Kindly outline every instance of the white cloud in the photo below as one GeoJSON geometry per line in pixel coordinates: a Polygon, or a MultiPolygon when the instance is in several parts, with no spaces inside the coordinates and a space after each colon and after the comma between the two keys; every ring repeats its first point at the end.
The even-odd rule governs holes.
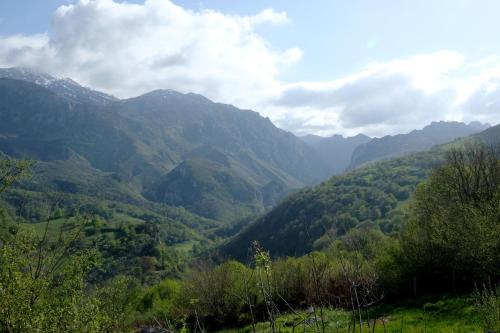
{"type": "Polygon", "coordinates": [[[143,4],[118,3],[112,0],[80,0],[77,4],[61,6],[54,15],[50,35],[8,37],[1,40],[0,66],[20,66],[33,67],[61,76],[68,76],[86,85],[123,97],[134,96],[152,89],[165,88],[198,92],[216,100],[235,103],[244,106],[254,106],[252,101],[259,97],[266,96],[278,86],[277,76],[283,69],[301,58],[302,52],[296,48],[280,51],[274,50],[268,42],[255,32],[255,26],[263,24],[281,25],[288,22],[287,13],[266,9],[253,16],[226,15],[214,10],[191,11],[176,5],[168,0],[148,0],[143,4]]]}
{"type": "MultiPolygon", "coordinates": [[[[353,134],[361,132],[377,136],[404,132],[424,126],[434,120],[449,120],[468,121],[477,120],[498,123],[500,119],[500,67],[486,67],[481,74],[464,76],[460,72],[468,66],[465,57],[459,53],[450,51],[442,51],[434,53],[417,55],[406,59],[398,59],[382,63],[372,63],[360,72],[328,82],[301,82],[284,85],[280,95],[273,102],[274,113],[278,114],[277,123],[298,133],[308,133],[312,132],[325,135],[336,133],[353,134]]],[[[481,64],[492,66],[491,58],[481,64]]]]}
{"type": "Polygon", "coordinates": [[[289,22],[289,19],[286,12],[276,12],[272,9],[265,9],[256,15],[252,17],[249,17],[249,22],[253,25],[257,24],[270,23],[276,25],[281,25],[285,24],[289,22]]]}
{"type": "Polygon", "coordinates": [[[50,54],[48,46],[49,39],[46,34],[38,34],[29,36],[20,35],[16,35],[4,37],[0,36],[0,66],[30,64],[38,66],[47,63],[50,54]]]}
{"type": "Polygon", "coordinates": [[[371,135],[393,134],[421,127],[434,120],[478,120],[498,123],[500,119],[500,60],[496,55],[474,60],[467,60],[464,55],[451,51],[442,51],[383,62],[370,63],[364,69],[347,76],[323,82],[281,82],[281,74],[304,57],[302,50],[292,45],[289,49],[277,50],[255,30],[261,24],[280,25],[287,24],[290,20],[286,13],[266,9],[252,16],[229,15],[213,10],[188,10],[168,0],[146,0],[143,5],[109,0],[80,0],[78,3],[62,6],[54,14],[51,31],[44,34],[0,36],[0,67],[19,66],[31,67],[60,76],[70,77],[83,84],[122,97],[134,96],[153,89],[166,88],[199,93],[218,101],[232,103],[240,107],[256,109],[282,127],[300,134],[313,133],[327,135],[336,133],[347,134],[365,133],[371,135]]]}

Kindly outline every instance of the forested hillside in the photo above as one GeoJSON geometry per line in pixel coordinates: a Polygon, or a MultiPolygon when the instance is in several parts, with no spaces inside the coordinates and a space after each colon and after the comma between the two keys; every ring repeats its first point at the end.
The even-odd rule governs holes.
{"type": "Polygon", "coordinates": [[[431,169],[442,161],[442,152],[438,150],[431,151],[383,161],[334,177],[319,185],[302,190],[290,195],[272,210],[247,227],[222,247],[222,253],[230,257],[245,260],[252,242],[256,240],[274,256],[287,256],[302,255],[315,249],[320,249],[328,245],[330,240],[343,235],[352,228],[378,228],[387,233],[398,230],[405,219],[404,203],[408,200],[418,184],[426,179],[431,169]]]}

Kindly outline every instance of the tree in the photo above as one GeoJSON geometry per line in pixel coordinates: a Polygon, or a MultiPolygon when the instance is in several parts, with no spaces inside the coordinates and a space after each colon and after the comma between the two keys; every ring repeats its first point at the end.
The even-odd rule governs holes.
{"type": "Polygon", "coordinates": [[[274,277],[272,273],[272,262],[268,252],[263,249],[256,241],[253,245],[255,266],[258,288],[261,294],[265,307],[270,326],[270,331],[274,333],[279,331],[276,321],[279,314],[279,310],[275,302],[275,284],[273,279],[274,277]]]}
{"type": "Polygon", "coordinates": [[[432,275],[450,279],[452,288],[456,289],[457,275],[471,280],[470,287],[478,279],[483,280],[493,277],[497,277],[500,271],[500,193],[500,152],[498,147],[470,143],[462,147],[450,149],[446,154],[444,164],[433,171],[428,181],[418,187],[414,197],[411,220],[403,233],[402,242],[403,252],[409,266],[417,267],[415,273],[428,276],[432,275]]]}
{"type": "Polygon", "coordinates": [[[4,242],[0,249],[0,332],[101,332],[101,324],[104,318],[101,312],[98,299],[89,297],[85,293],[85,277],[95,262],[95,254],[90,251],[83,251],[73,252],[68,241],[48,242],[26,231],[21,230],[9,240],[4,242]]]}
{"type": "Polygon", "coordinates": [[[14,183],[28,176],[29,169],[33,164],[33,162],[26,160],[19,160],[4,158],[0,158],[0,193],[4,192],[8,188],[14,183]]]}
{"type": "MultiPolygon", "coordinates": [[[[38,235],[21,228],[9,228],[1,234],[0,241],[0,332],[107,332],[117,326],[113,323],[116,319],[103,309],[108,303],[88,293],[86,279],[89,272],[96,265],[97,255],[96,251],[80,249],[77,245],[80,235],[85,226],[85,219],[81,219],[80,227],[67,234],[61,232],[56,240],[49,238],[49,225],[52,219],[48,215],[44,232],[38,235]]],[[[15,182],[26,176],[30,164],[28,161],[0,160],[0,192],[4,191],[15,182]]]]}

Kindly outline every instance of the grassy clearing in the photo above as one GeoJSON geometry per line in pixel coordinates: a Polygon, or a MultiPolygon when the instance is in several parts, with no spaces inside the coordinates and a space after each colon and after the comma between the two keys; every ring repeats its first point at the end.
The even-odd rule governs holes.
{"type": "MultiPolygon", "coordinates": [[[[448,298],[444,297],[437,299],[422,298],[416,301],[378,306],[368,313],[363,313],[364,321],[362,333],[372,332],[379,333],[458,333],[483,332],[478,322],[477,315],[471,297],[456,297],[448,298]],[[369,324],[366,319],[370,318],[369,324]],[[375,322],[375,330],[373,326],[375,322]]],[[[314,314],[301,311],[296,313],[283,315],[278,318],[277,325],[280,332],[322,332],[322,327],[319,318],[319,311],[316,311],[316,319],[314,314]]],[[[352,320],[349,312],[336,310],[324,310],[325,326],[325,332],[339,333],[344,332],[352,332],[352,320]]],[[[250,325],[243,328],[224,330],[223,333],[252,333],[254,328],[250,325]]],[[[257,323],[256,332],[270,332],[269,323],[257,323]]],[[[358,323],[355,332],[360,333],[358,323]]]]}
{"type": "Polygon", "coordinates": [[[37,235],[43,235],[47,228],[47,235],[49,239],[54,240],[58,238],[61,232],[66,233],[72,231],[77,227],[77,223],[76,219],[72,218],[69,219],[62,218],[51,220],[47,225],[47,222],[31,223],[20,223],[19,225],[20,229],[31,230],[37,235]]]}

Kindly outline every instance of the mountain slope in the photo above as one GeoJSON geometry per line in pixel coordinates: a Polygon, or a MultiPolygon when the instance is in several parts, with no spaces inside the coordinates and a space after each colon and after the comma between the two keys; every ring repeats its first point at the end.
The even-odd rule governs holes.
{"type": "Polygon", "coordinates": [[[320,249],[329,243],[332,238],[342,235],[352,228],[377,226],[387,233],[397,229],[402,221],[404,212],[398,207],[407,200],[419,182],[425,179],[432,167],[441,162],[441,155],[438,150],[427,152],[417,153],[403,157],[386,160],[334,177],[320,185],[302,190],[289,196],[268,213],[252,223],[221,247],[221,254],[245,261],[252,242],[256,240],[274,256],[302,255],[314,249],[320,249]]]}
{"type": "Polygon", "coordinates": [[[328,173],[315,151],[293,135],[278,128],[255,112],[240,110],[232,106],[215,103],[199,95],[160,90],[131,99],[97,103],[75,94],[69,98],[54,85],[46,83],[52,79],[41,74],[17,71],[36,83],[5,78],[0,79],[0,151],[12,157],[21,158],[26,157],[45,162],[44,186],[62,191],[78,192],[84,188],[86,192],[101,193],[89,188],[92,184],[84,179],[93,173],[114,180],[110,190],[113,196],[149,200],[190,208],[207,217],[227,220],[260,211],[272,205],[289,191],[325,179],[328,173]],[[178,196],[177,192],[191,182],[202,182],[209,179],[209,186],[191,187],[193,198],[215,198],[212,192],[215,186],[220,193],[215,210],[198,209],[189,196],[178,196]],[[197,172],[186,173],[182,181],[172,181],[176,172],[189,165],[197,172]],[[219,154],[232,163],[225,166],[212,159],[219,154]],[[50,164],[59,166],[52,170],[66,176],[52,174],[50,164]],[[242,194],[233,188],[237,184],[242,194]],[[66,166],[72,173],[64,172],[66,166]],[[127,193],[118,195],[125,188],[127,193]],[[244,194],[248,190],[252,195],[244,194]]]}
{"type": "Polygon", "coordinates": [[[411,152],[424,151],[431,148],[432,146],[447,143],[461,137],[465,137],[482,131],[489,127],[489,125],[476,122],[467,124],[456,122],[434,122],[420,130],[415,130],[409,133],[392,136],[387,136],[380,138],[376,138],[367,143],[361,145],[353,151],[350,167],[354,168],[365,163],[378,160],[389,157],[400,156],[411,152]]]}
{"type": "Polygon", "coordinates": [[[483,131],[472,136],[473,138],[478,140],[481,142],[492,145],[496,145],[500,144],[500,125],[496,125],[489,128],[483,131]]]}
{"type": "MultiPolygon", "coordinates": [[[[152,200],[166,203],[170,205],[182,205],[195,213],[218,220],[236,220],[243,216],[258,213],[275,203],[277,199],[282,197],[290,190],[287,184],[291,184],[284,174],[277,172],[271,175],[258,172],[263,171],[245,165],[214,147],[206,146],[192,152],[186,159],[170,172],[159,180],[153,187],[148,195],[152,200]]],[[[271,170],[263,167],[265,171],[271,170]]]]}
{"type": "Polygon", "coordinates": [[[178,156],[182,156],[194,149],[203,146],[213,146],[237,159],[242,154],[265,162],[271,166],[282,170],[300,183],[306,184],[320,181],[327,173],[325,165],[313,150],[292,134],[277,128],[267,119],[262,117],[256,112],[245,110],[240,110],[230,105],[215,103],[200,95],[192,94],[183,94],[169,90],[158,90],[147,94],[113,104],[112,110],[122,116],[140,123],[157,138],[161,139],[168,144],[168,149],[173,150],[178,156]]]}
{"type": "Polygon", "coordinates": [[[72,151],[84,157],[96,168],[105,171],[111,171],[116,170],[123,159],[133,153],[133,149],[130,139],[122,132],[115,128],[111,122],[103,120],[101,116],[86,105],[72,102],[58,96],[50,91],[35,84],[24,81],[5,79],[0,79],[0,148],[4,153],[16,157],[27,157],[39,160],[61,160],[69,158],[72,151]]]}
{"type": "Polygon", "coordinates": [[[28,157],[41,162],[35,169],[37,173],[30,187],[42,190],[46,188],[70,193],[95,194],[102,198],[109,197],[109,192],[127,202],[133,197],[143,200],[141,190],[144,186],[145,174],[160,177],[163,170],[149,167],[150,156],[142,153],[141,143],[127,133],[132,125],[126,118],[121,119],[119,115],[91,109],[85,104],[73,103],[44,88],[30,82],[7,79],[0,79],[0,150],[11,157],[20,158],[28,157]],[[121,192],[123,188],[128,188],[128,194],[121,192]],[[108,184],[104,188],[101,184],[108,184]]]}
{"type": "Polygon", "coordinates": [[[289,191],[327,178],[327,171],[321,160],[313,150],[293,135],[277,128],[267,119],[263,118],[255,112],[239,110],[232,106],[215,103],[199,95],[160,90],[142,96],[112,104],[105,111],[126,120],[118,126],[135,141],[138,156],[147,161],[128,173],[128,177],[141,183],[143,193],[150,199],[190,208],[206,217],[224,219],[240,217],[242,213],[256,213],[273,204],[289,191]],[[236,195],[231,187],[238,183],[242,191],[257,192],[253,195],[236,195]],[[227,165],[211,160],[215,155],[232,162],[227,165]],[[179,191],[185,193],[188,186],[192,189],[190,195],[179,195],[179,191]],[[205,198],[193,205],[193,198],[205,198]],[[272,195],[268,195],[271,184],[276,184],[273,188],[272,195]],[[182,172],[182,181],[174,180],[182,172]],[[205,184],[205,186],[190,186],[186,184],[205,184]],[[215,201],[210,201],[217,196],[223,196],[215,201]],[[213,210],[205,208],[214,204],[213,210]],[[221,193],[233,193],[227,197],[221,193]],[[214,194],[215,188],[220,193],[214,194]]]}
{"type": "Polygon", "coordinates": [[[353,152],[357,147],[370,141],[371,138],[362,134],[356,135],[357,136],[343,138],[340,134],[325,138],[313,135],[303,136],[305,137],[300,138],[314,148],[323,159],[328,166],[330,175],[334,175],[345,171],[349,166],[353,152]]]}
{"type": "Polygon", "coordinates": [[[184,161],[168,174],[157,184],[158,188],[152,197],[157,200],[172,205],[182,205],[189,210],[208,217],[223,220],[234,219],[239,216],[257,212],[261,206],[262,199],[256,187],[235,174],[232,170],[218,163],[204,159],[192,158],[184,161]],[[232,208],[239,207],[239,209],[232,208]]]}

